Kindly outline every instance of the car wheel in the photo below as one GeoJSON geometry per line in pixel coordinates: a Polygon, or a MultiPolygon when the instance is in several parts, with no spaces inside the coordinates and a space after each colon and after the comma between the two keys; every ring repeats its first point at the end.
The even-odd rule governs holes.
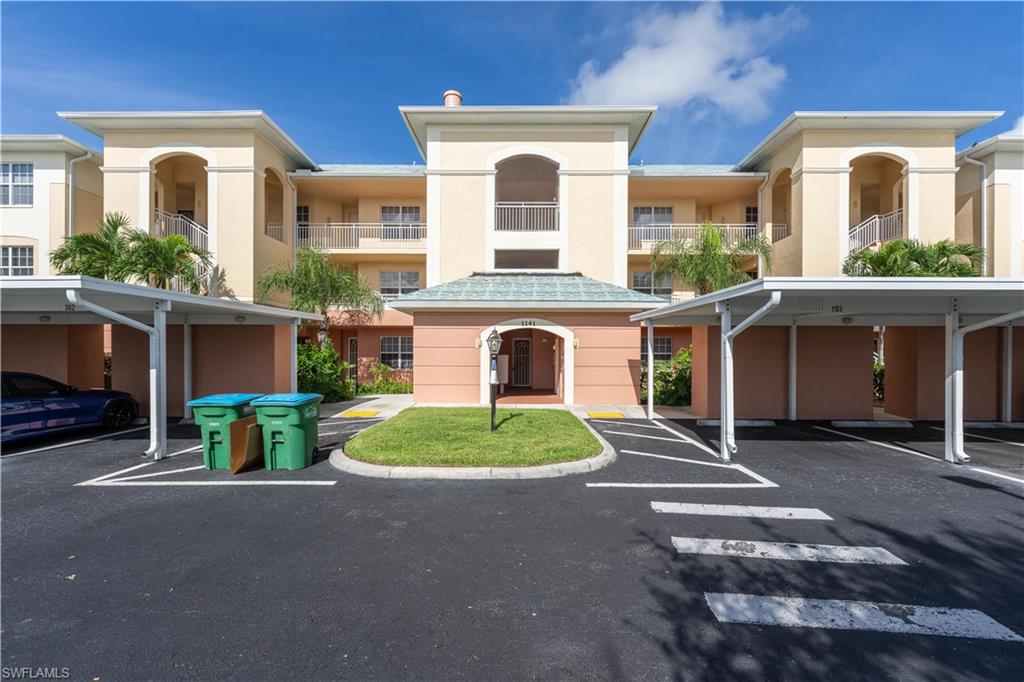
{"type": "Polygon", "coordinates": [[[110,429],[117,429],[122,428],[128,425],[134,420],[135,416],[132,406],[127,401],[115,401],[108,405],[104,411],[103,416],[103,427],[110,429]]]}

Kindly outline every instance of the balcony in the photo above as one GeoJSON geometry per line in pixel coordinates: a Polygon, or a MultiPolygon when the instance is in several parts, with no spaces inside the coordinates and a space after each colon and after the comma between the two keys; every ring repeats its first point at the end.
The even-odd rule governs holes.
{"type": "Polygon", "coordinates": [[[329,252],[426,252],[426,227],[424,223],[301,223],[297,224],[297,246],[302,247],[314,248],[329,252]]]}
{"type": "Polygon", "coordinates": [[[559,207],[558,202],[495,202],[495,231],[502,232],[551,232],[559,230],[559,207]]]}
{"type": "MultiPolygon", "coordinates": [[[[695,240],[700,233],[702,228],[701,223],[683,224],[669,224],[646,224],[634,225],[628,228],[628,250],[634,252],[649,253],[654,245],[660,242],[671,240],[695,240]]],[[[714,226],[725,234],[726,242],[729,246],[734,246],[747,239],[760,234],[760,229],[757,223],[743,223],[741,224],[715,224],[714,226]]]]}

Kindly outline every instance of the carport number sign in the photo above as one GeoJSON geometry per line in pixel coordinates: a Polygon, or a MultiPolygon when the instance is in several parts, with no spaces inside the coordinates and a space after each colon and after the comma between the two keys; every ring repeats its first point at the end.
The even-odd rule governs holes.
{"type": "Polygon", "coordinates": [[[537,320],[533,319],[524,319],[520,321],[520,326],[525,327],[533,327],[537,326],[537,320]]]}

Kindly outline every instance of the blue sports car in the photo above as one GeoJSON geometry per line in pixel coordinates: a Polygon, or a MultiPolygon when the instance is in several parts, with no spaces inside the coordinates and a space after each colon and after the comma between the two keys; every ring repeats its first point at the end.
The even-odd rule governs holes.
{"type": "Polygon", "coordinates": [[[36,374],[4,371],[0,376],[2,384],[2,399],[0,403],[0,442],[7,443],[34,436],[48,435],[69,430],[100,426],[111,429],[122,428],[131,423],[139,413],[139,404],[129,393],[110,390],[82,390],[36,374]]]}

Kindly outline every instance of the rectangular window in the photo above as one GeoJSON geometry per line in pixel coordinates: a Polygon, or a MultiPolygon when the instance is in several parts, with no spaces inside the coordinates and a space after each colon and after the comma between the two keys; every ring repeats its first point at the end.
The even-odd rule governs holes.
{"type": "Polygon", "coordinates": [[[538,270],[554,270],[558,269],[559,250],[495,250],[495,269],[538,270]]]}
{"type": "Polygon", "coordinates": [[[661,297],[670,298],[673,290],[672,273],[666,273],[656,278],[651,271],[634,271],[632,277],[632,288],[633,290],[661,297]]]}
{"type": "Polygon", "coordinates": [[[0,276],[30,276],[34,274],[34,247],[30,246],[2,246],[0,249],[0,276]]]}
{"type": "Polygon", "coordinates": [[[420,223],[420,206],[381,206],[381,223],[420,223]]]}
{"type": "Polygon", "coordinates": [[[7,206],[31,206],[33,202],[33,183],[34,167],[32,163],[1,163],[0,168],[0,205],[7,206]]]}
{"type": "Polygon", "coordinates": [[[758,224],[758,206],[747,206],[745,209],[745,223],[750,224],[758,224]]]}
{"type": "Polygon", "coordinates": [[[380,274],[380,290],[382,297],[386,300],[391,300],[401,295],[413,292],[420,289],[420,273],[416,271],[382,271],[380,274]]]}
{"type": "Polygon", "coordinates": [[[413,336],[382,336],[380,342],[380,361],[393,369],[413,369],[413,336]]]}
{"type": "Polygon", "coordinates": [[[302,223],[309,223],[310,220],[309,215],[309,205],[300,205],[296,207],[296,222],[301,224],[302,223]]]}
{"type": "Polygon", "coordinates": [[[638,226],[655,224],[660,225],[668,225],[673,223],[673,210],[671,206],[664,206],[660,207],[656,206],[635,206],[633,209],[633,223],[638,226]]]}
{"type": "MultiPolygon", "coordinates": [[[[655,336],[653,342],[654,357],[655,361],[667,361],[672,359],[672,341],[671,337],[659,337],[655,336]]],[[[647,360],[647,340],[645,335],[642,335],[641,342],[641,365],[645,367],[647,360]]]]}

